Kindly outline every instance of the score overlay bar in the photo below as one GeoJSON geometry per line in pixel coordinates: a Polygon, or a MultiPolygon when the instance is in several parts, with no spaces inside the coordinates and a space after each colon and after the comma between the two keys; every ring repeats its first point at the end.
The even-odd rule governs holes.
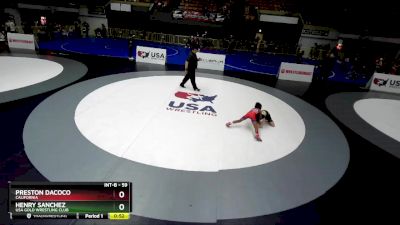
{"type": "Polygon", "coordinates": [[[63,219],[116,219],[112,218],[108,215],[125,215],[118,219],[129,219],[129,214],[132,210],[132,186],[131,182],[9,182],[9,209],[10,219],[63,219]]]}

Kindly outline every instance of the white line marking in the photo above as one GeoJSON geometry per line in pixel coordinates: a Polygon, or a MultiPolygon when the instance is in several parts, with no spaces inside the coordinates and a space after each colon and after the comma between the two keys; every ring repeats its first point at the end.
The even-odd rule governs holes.
{"type": "Polygon", "coordinates": [[[251,59],[249,62],[252,64],[265,67],[270,67],[270,68],[275,66],[269,65],[261,64],[254,62],[254,59],[251,59]]]}
{"type": "Polygon", "coordinates": [[[246,71],[249,72],[263,74],[277,76],[276,74],[265,73],[265,72],[251,70],[238,67],[227,64],[225,64],[226,66],[240,70],[246,71]]]}

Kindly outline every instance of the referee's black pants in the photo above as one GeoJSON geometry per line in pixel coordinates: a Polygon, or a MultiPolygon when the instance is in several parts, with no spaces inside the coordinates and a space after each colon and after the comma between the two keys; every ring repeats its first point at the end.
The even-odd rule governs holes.
{"type": "Polygon", "coordinates": [[[195,71],[188,71],[185,76],[181,83],[182,86],[190,79],[193,89],[196,89],[194,90],[198,89],[198,88],[195,81],[195,71]]]}

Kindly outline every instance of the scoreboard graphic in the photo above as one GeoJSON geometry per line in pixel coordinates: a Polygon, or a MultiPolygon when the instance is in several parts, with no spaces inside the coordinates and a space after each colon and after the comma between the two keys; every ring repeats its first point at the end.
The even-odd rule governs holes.
{"type": "Polygon", "coordinates": [[[132,186],[131,182],[9,182],[9,209],[10,219],[101,219],[122,220],[129,219],[132,211],[132,186]]]}

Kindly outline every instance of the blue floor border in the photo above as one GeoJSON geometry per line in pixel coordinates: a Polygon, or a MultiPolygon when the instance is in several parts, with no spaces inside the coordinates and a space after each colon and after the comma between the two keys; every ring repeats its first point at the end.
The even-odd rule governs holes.
{"type": "MultiPolygon", "coordinates": [[[[39,49],[46,51],[56,51],[68,53],[81,54],[120,58],[128,58],[128,40],[124,39],[98,38],[73,38],[48,41],[43,41],[39,43],[39,49]]],[[[212,50],[202,49],[201,52],[225,54],[226,58],[224,70],[245,73],[255,73],[260,75],[273,76],[277,76],[281,62],[296,63],[296,57],[292,55],[273,54],[249,52],[240,52],[228,53],[223,50],[212,50]]],[[[135,40],[133,50],[135,54],[137,45],[149,47],[164,48],[167,50],[167,64],[176,65],[184,65],[186,57],[189,55],[190,50],[184,46],[164,43],[159,43],[140,40],[135,40]]],[[[336,63],[329,78],[331,81],[349,83],[357,85],[365,85],[370,77],[367,76],[359,76],[356,80],[349,79],[351,64],[347,63],[342,64],[336,63]]],[[[302,64],[318,65],[318,60],[302,59],[302,64]]],[[[318,77],[319,71],[317,67],[314,73],[318,77]]]]}

